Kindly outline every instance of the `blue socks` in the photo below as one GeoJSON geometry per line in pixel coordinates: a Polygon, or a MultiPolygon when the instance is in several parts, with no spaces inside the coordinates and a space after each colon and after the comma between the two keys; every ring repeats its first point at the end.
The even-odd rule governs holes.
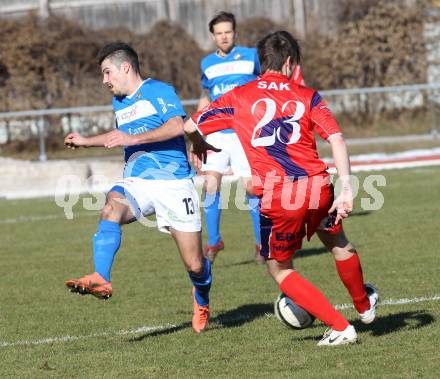
{"type": "Polygon", "coordinates": [[[211,286],[212,279],[211,270],[211,265],[210,261],[206,258],[204,258],[204,265],[202,273],[198,275],[192,274],[194,273],[189,273],[189,276],[195,288],[195,296],[197,303],[201,306],[205,306],[209,305],[209,293],[211,286]]]}
{"type": "Polygon", "coordinates": [[[260,220],[259,205],[260,201],[258,197],[257,196],[253,196],[245,195],[248,200],[248,204],[250,213],[252,220],[256,245],[261,245],[260,230],[260,220]]]}
{"type": "MultiPolygon", "coordinates": [[[[208,235],[208,246],[214,246],[221,240],[220,231],[220,218],[221,214],[220,201],[220,193],[216,192],[213,196],[205,192],[204,205],[205,216],[208,235]]],[[[261,244],[260,231],[260,224],[259,205],[260,201],[258,197],[246,195],[253,225],[256,246],[261,244]]]]}
{"type": "Polygon", "coordinates": [[[106,281],[110,282],[110,273],[114,258],[114,257],[120,246],[121,240],[121,229],[119,224],[113,221],[101,220],[98,226],[98,228],[93,238],[94,263],[95,271],[99,273],[106,281]]]}
{"type": "Polygon", "coordinates": [[[208,235],[208,245],[213,246],[217,244],[221,239],[220,232],[220,218],[221,214],[220,203],[220,193],[216,192],[213,196],[205,192],[204,205],[204,209],[207,229],[208,235]]]}

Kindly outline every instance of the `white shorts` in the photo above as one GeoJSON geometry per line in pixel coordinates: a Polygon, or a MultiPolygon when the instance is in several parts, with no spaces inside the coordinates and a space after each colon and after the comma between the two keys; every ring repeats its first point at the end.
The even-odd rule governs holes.
{"type": "Polygon", "coordinates": [[[206,141],[215,147],[222,149],[222,151],[218,153],[212,151],[208,151],[207,160],[206,164],[203,164],[201,170],[204,171],[213,171],[225,174],[230,168],[235,176],[244,177],[251,177],[251,171],[246,156],[236,133],[226,133],[216,132],[207,136],[206,141]]]}
{"type": "Polygon", "coordinates": [[[130,177],[116,182],[114,186],[111,190],[121,193],[127,198],[132,206],[137,219],[142,222],[142,216],[148,216],[156,213],[157,226],[160,231],[168,233],[170,228],[180,231],[187,232],[196,232],[201,231],[200,200],[192,179],[164,180],[148,180],[136,177],[130,177]]]}

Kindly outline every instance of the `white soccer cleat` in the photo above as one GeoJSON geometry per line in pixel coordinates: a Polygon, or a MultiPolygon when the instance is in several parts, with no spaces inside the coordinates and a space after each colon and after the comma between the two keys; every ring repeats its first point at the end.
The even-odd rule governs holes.
{"type": "Polygon", "coordinates": [[[333,346],[349,344],[357,342],[357,334],[354,327],[350,324],[345,330],[341,331],[337,331],[332,329],[328,329],[324,334],[322,339],[318,342],[317,346],[333,346]]]}
{"type": "Polygon", "coordinates": [[[365,324],[369,324],[373,322],[375,320],[376,316],[376,309],[378,305],[379,300],[379,296],[378,291],[372,284],[367,283],[366,282],[365,287],[370,303],[370,309],[362,313],[359,313],[360,319],[361,322],[365,324]]]}

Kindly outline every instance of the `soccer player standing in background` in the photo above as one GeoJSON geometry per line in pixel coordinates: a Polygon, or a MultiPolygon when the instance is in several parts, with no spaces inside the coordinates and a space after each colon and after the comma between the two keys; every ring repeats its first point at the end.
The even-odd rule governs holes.
{"type": "MultiPolygon", "coordinates": [[[[201,169],[205,173],[204,190],[204,208],[207,228],[208,242],[204,252],[207,257],[213,262],[218,251],[225,249],[220,233],[221,203],[220,196],[222,177],[231,168],[234,175],[242,178],[246,191],[255,237],[255,249],[257,262],[264,263],[260,254],[259,201],[257,197],[253,195],[250,177],[251,173],[246,156],[235,133],[232,129],[225,129],[212,134],[208,138],[209,143],[221,148],[221,152],[211,151],[206,162],[201,169]]],[[[225,12],[220,12],[209,23],[209,28],[216,46],[217,50],[204,58],[201,62],[201,83],[203,90],[198,106],[199,111],[223,94],[236,87],[254,80],[260,72],[260,69],[256,49],[235,45],[237,35],[236,30],[236,21],[233,14],[225,12]]]]}
{"type": "MultiPolygon", "coordinates": [[[[140,73],[138,55],[129,45],[122,43],[111,43],[101,50],[98,57],[103,77],[103,83],[113,95],[113,106],[116,118],[116,130],[87,138],[72,132],[64,140],[65,145],[71,148],[99,146],[109,148],[123,146],[125,151],[125,161],[124,178],[116,183],[108,192],[97,231],[93,238],[93,252],[95,272],[78,279],[70,279],[65,282],[70,291],[93,295],[99,298],[108,298],[112,296],[112,286],[110,282],[110,273],[114,258],[120,246],[121,240],[121,226],[132,222],[141,217],[155,213],[159,230],[172,235],[193,285],[193,299],[194,313],[192,324],[194,331],[200,333],[208,325],[209,311],[209,293],[212,279],[210,261],[203,256],[201,241],[201,222],[199,206],[199,199],[192,180],[194,173],[188,162],[183,134],[183,119],[186,115],[172,86],[152,79],[143,80],[140,73]]],[[[156,252],[162,254],[167,252],[156,252]]]]}
{"type": "Polygon", "coordinates": [[[214,147],[202,138],[201,134],[207,135],[226,128],[233,128],[237,134],[251,166],[254,193],[261,198],[261,232],[262,244],[261,253],[267,259],[269,272],[284,293],[296,303],[330,327],[318,344],[331,346],[356,342],[357,336],[354,327],[336,310],[316,287],[294,270],[292,259],[294,253],[301,248],[304,236],[309,239],[316,232],[321,240],[333,254],[339,276],[349,293],[362,323],[369,324],[375,320],[378,292],[372,285],[364,283],[360,260],[354,247],[347,239],[343,231],[341,221],[352,211],[353,201],[348,153],[339,126],[319,93],[310,88],[293,84],[290,80],[294,70],[300,60],[300,50],[297,41],[287,32],[282,31],[270,34],[258,43],[258,54],[263,74],[255,81],[230,91],[216,100],[185,123],[185,129],[193,143],[193,152],[199,159],[206,160],[206,152],[214,147]],[[318,157],[314,132],[329,142],[342,189],[340,195],[335,199],[326,164],[318,157]]]}

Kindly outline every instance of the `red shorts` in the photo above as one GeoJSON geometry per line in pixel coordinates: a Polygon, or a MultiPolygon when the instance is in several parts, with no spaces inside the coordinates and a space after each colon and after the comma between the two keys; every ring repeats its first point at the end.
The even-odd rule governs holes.
{"type": "Polygon", "coordinates": [[[302,248],[302,241],[305,236],[309,240],[316,230],[325,230],[331,233],[341,232],[342,224],[333,225],[334,215],[329,215],[328,211],[333,203],[334,195],[334,189],[327,175],[319,175],[291,182],[281,190],[275,191],[270,202],[263,197],[261,204],[260,214],[261,254],[268,259],[274,259],[278,261],[283,261],[289,259],[298,250],[302,248]]]}

